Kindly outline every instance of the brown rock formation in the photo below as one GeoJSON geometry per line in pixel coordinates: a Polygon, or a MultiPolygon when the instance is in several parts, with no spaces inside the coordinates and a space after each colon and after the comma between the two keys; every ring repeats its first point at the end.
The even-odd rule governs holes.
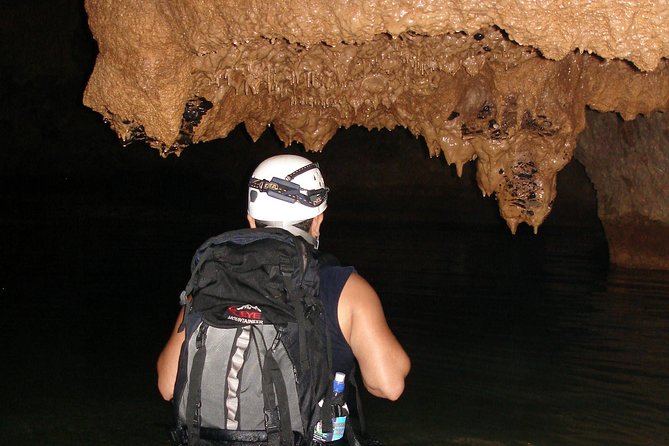
{"type": "MultiPolygon", "coordinates": [[[[112,2],[86,0],[90,26],[99,45],[99,57],[85,93],[85,104],[101,113],[123,140],[144,139],[164,155],[179,153],[190,143],[225,137],[241,121],[255,140],[271,125],[286,145],[297,140],[308,150],[320,151],[340,127],[392,128],[400,125],[426,140],[431,156],[443,155],[461,171],[463,163],[476,160],[478,185],[484,195],[496,195],[502,215],[513,232],[521,221],[538,228],[549,213],[556,193],[556,173],[572,158],[578,134],[584,129],[586,106],[602,111],[617,111],[626,119],[669,108],[669,41],[667,8],[652,1],[627,2],[621,0],[579,1],[545,5],[530,1],[365,1],[336,4],[323,0],[278,3],[262,0],[251,3],[237,2],[136,1],[112,2]]],[[[598,168],[585,160],[589,172],[598,168]]]]}
{"type": "Polygon", "coordinates": [[[587,127],[579,137],[578,148],[574,156],[583,163],[597,191],[599,216],[603,224],[609,243],[610,260],[614,264],[629,267],[648,269],[669,269],[669,114],[658,113],[626,122],[615,115],[589,112],[587,127]]]}

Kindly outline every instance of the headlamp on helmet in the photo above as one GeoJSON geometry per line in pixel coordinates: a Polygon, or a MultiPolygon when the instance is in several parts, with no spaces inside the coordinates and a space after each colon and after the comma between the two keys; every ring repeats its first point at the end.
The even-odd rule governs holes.
{"type": "Polygon", "coordinates": [[[297,222],[312,218],[326,210],[329,189],[325,187],[318,163],[314,163],[303,157],[292,155],[279,155],[266,160],[259,165],[254,172],[249,182],[248,212],[251,217],[261,221],[272,221],[297,222]]]}

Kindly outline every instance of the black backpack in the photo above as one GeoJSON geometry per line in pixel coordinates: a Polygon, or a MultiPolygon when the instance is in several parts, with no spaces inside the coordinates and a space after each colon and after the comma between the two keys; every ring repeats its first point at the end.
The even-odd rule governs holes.
{"type": "Polygon", "coordinates": [[[331,355],[327,339],[319,294],[318,264],[312,246],[281,228],[233,230],[209,239],[197,250],[191,265],[192,275],[182,295],[185,314],[180,330],[186,330],[180,358],[174,396],[177,425],[172,437],[181,445],[231,445],[264,444],[275,446],[311,445],[315,426],[320,420],[323,432],[331,432],[335,407],[343,405],[343,395],[332,396],[331,355]]]}

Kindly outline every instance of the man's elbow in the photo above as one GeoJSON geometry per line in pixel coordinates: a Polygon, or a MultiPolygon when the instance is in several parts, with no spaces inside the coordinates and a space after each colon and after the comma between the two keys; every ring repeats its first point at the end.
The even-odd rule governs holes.
{"type": "Polygon", "coordinates": [[[402,377],[401,379],[387,380],[385,383],[371,384],[366,383],[366,387],[369,392],[373,395],[377,397],[387,399],[392,401],[396,401],[402,394],[404,390],[404,380],[402,377]]]}
{"type": "Polygon", "coordinates": [[[158,382],[158,389],[163,399],[167,401],[171,401],[173,397],[173,388],[161,384],[160,379],[158,382]]]}
{"type": "Polygon", "coordinates": [[[393,401],[398,400],[403,393],[405,388],[405,379],[409,372],[410,368],[410,363],[408,357],[406,360],[401,362],[394,372],[385,376],[382,382],[366,384],[367,390],[375,396],[393,401]]]}
{"type": "Polygon", "coordinates": [[[158,358],[157,367],[157,385],[159,392],[163,398],[167,401],[172,400],[174,392],[174,386],[175,378],[172,373],[168,373],[165,369],[164,363],[162,355],[158,358]]]}
{"type": "Polygon", "coordinates": [[[382,396],[380,397],[387,399],[391,401],[395,401],[399,399],[402,394],[403,394],[405,385],[404,383],[404,379],[400,379],[400,380],[385,388],[382,396]]]}

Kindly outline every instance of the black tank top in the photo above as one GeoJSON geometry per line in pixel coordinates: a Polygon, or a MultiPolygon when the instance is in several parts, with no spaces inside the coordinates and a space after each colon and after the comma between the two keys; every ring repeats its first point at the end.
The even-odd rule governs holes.
{"type": "Polygon", "coordinates": [[[320,294],[324,307],[324,313],[326,324],[326,329],[331,342],[333,357],[333,372],[343,372],[348,375],[353,369],[355,363],[355,359],[351,349],[344,337],[339,324],[337,313],[340,296],[343,288],[350,275],[356,270],[352,267],[328,266],[321,266],[320,271],[320,294]]]}

